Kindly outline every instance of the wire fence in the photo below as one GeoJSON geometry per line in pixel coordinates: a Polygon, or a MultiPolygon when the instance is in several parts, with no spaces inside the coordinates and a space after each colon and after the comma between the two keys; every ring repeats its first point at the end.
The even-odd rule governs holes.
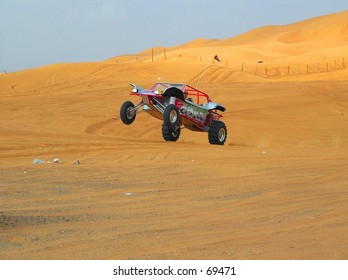
{"type": "Polygon", "coordinates": [[[221,62],[218,62],[213,59],[214,56],[210,59],[198,55],[194,56],[177,52],[168,54],[165,48],[161,49],[156,48],[147,53],[136,56],[136,62],[151,62],[164,61],[172,59],[181,59],[187,61],[202,63],[209,63],[217,65],[215,66],[225,67],[237,72],[243,72],[257,76],[267,78],[285,76],[296,76],[337,71],[343,69],[348,68],[348,59],[343,56],[339,57],[324,57],[321,59],[312,59],[310,63],[298,63],[292,62],[286,63],[284,58],[283,63],[276,63],[264,61],[258,61],[254,63],[247,63],[241,62],[239,63],[233,60],[224,59],[221,55],[221,62]]]}
{"type": "Polygon", "coordinates": [[[325,58],[325,60],[313,61],[309,63],[283,63],[279,64],[267,63],[260,62],[254,65],[250,64],[241,65],[240,71],[249,73],[257,76],[264,77],[294,76],[315,74],[336,71],[342,69],[346,69],[347,65],[345,57],[335,57],[333,58],[325,58]]]}

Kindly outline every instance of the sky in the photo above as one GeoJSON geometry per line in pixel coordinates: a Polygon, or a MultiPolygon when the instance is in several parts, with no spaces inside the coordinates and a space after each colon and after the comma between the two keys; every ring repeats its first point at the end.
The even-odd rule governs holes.
{"type": "Polygon", "coordinates": [[[348,10],[348,0],[342,0],[0,0],[0,72],[9,72],[27,69],[55,63],[71,62],[100,61],[120,55],[137,53],[146,49],[157,46],[169,47],[183,44],[197,38],[214,39],[224,39],[238,35],[258,27],[269,25],[281,25],[288,24],[313,17],[348,10]]]}

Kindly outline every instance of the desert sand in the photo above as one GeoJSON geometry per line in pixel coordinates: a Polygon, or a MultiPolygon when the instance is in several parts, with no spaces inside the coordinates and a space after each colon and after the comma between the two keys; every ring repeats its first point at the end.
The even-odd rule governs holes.
{"type": "Polygon", "coordinates": [[[348,10],[284,26],[263,27],[230,39],[220,40],[197,39],[180,46],[164,49],[159,47],[136,54],[111,58],[101,62],[59,64],[0,75],[0,259],[332,259],[348,259],[348,64],[348,10]],[[161,133],[162,122],[141,111],[132,125],[126,126],[119,119],[119,108],[126,99],[137,103],[138,98],[129,95],[131,82],[147,88],[157,81],[183,82],[195,86],[201,75],[199,88],[227,108],[223,118],[228,130],[228,137],[224,146],[209,145],[206,133],[192,132],[184,129],[176,143],[164,142],[161,133]],[[34,158],[49,161],[43,164],[33,164],[34,158]],[[221,63],[212,60],[215,54],[219,55],[221,63]]]}

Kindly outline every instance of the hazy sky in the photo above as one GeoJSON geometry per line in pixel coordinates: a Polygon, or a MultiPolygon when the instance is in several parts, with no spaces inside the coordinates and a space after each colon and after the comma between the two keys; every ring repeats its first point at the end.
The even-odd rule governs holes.
{"type": "Polygon", "coordinates": [[[216,39],[228,38],[265,25],[278,25],[287,24],[312,17],[348,9],[348,0],[8,0],[7,0],[0,0],[0,71],[13,71],[61,62],[98,61],[119,55],[136,53],[154,46],[163,46],[168,47],[182,44],[197,38],[216,39]]]}

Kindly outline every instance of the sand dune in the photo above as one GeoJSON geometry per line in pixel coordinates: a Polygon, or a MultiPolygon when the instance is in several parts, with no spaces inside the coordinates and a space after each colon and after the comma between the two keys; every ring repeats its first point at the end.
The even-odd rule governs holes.
{"type": "MultiPolygon", "coordinates": [[[[223,63],[215,63],[214,68],[220,67],[219,71],[223,78],[216,81],[238,81],[237,77],[241,77],[241,81],[247,80],[244,75],[235,73],[240,71],[243,63],[257,65],[258,60],[275,66],[281,63],[295,68],[300,64],[304,65],[311,64],[315,69],[318,64],[324,65],[329,60],[337,59],[336,63],[339,68],[345,68],[348,63],[348,49],[347,45],[348,39],[348,10],[339,13],[323,16],[284,26],[272,26],[262,27],[232,38],[223,40],[216,40],[196,39],[184,45],[166,49],[166,61],[164,58],[163,47],[155,47],[137,54],[110,58],[104,62],[90,63],[56,64],[35,69],[2,75],[0,89],[2,93],[20,92],[22,87],[24,92],[32,88],[36,92],[46,88],[49,90],[60,85],[83,83],[100,79],[119,80],[126,78],[142,81],[159,79],[174,80],[178,79],[183,82],[193,81],[209,64],[213,64],[213,56],[218,53],[223,63]],[[152,50],[154,54],[152,63],[152,50]]],[[[335,75],[330,74],[331,81],[337,76],[337,80],[347,77],[344,71],[338,71],[335,75]]],[[[310,75],[306,80],[321,80],[320,76],[310,75]]],[[[208,78],[211,82],[215,82],[212,78],[208,78]]],[[[209,69],[211,73],[214,69],[209,69]]]]}
{"type": "Polygon", "coordinates": [[[326,67],[329,57],[348,58],[347,39],[348,11],[283,26],[263,27],[226,40],[197,39],[183,45],[166,49],[166,60],[162,47],[154,48],[154,58],[151,49],[138,54],[114,57],[102,62],[59,64],[0,75],[0,259],[341,259],[347,259],[348,245],[348,176],[346,171],[348,166],[348,67],[308,74],[270,76],[257,74],[273,64],[280,72],[280,61],[294,68],[316,64],[320,58],[326,67]],[[161,133],[161,122],[142,112],[138,114],[135,123],[130,126],[123,125],[119,118],[119,106],[126,100],[139,101],[130,95],[129,82],[148,87],[158,80],[189,83],[197,86],[227,108],[223,118],[228,130],[227,143],[222,147],[208,144],[207,134],[183,130],[177,143],[164,142],[161,133]],[[33,164],[33,159],[42,159],[51,162],[58,157],[62,163],[33,164]],[[222,63],[212,61],[215,54],[219,54],[222,63]]]}
{"type": "MultiPolygon", "coordinates": [[[[320,42],[317,47],[324,43],[326,44],[335,45],[338,43],[345,43],[348,39],[348,30],[347,21],[348,11],[341,11],[343,12],[318,17],[287,25],[277,26],[269,26],[261,27],[241,35],[222,41],[223,44],[228,45],[236,44],[261,43],[273,42],[277,41],[283,43],[295,44],[298,43],[309,43],[320,42]]],[[[219,44],[217,41],[215,44],[219,44]]]]}

